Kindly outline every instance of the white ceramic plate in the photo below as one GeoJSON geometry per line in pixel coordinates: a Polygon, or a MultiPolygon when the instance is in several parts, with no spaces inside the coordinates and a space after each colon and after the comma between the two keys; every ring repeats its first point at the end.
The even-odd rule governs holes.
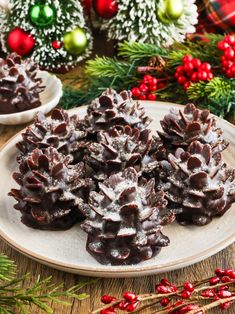
{"type": "Polygon", "coordinates": [[[9,125],[17,125],[26,123],[32,121],[37,113],[37,112],[41,111],[45,114],[49,113],[53,108],[55,108],[59,101],[62,96],[62,84],[60,80],[56,76],[49,73],[45,71],[39,71],[38,76],[42,78],[42,83],[46,88],[40,95],[42,105],[36,108],[29,110],[21,112],[9,114],[0,114],[0,124],[9,125]]]}
{"type": "MultiPolygon", "coordinates": [[[[13,209],[14,199],[7,195],[11,188],[17,186],[12,177],[12,172],[16,170],[17,166],[15,159],[17,152],[15,145],[20,139],[19,134],[5,145],[0,154],[0,171],[1,175],[0,186],[1,195],[0,204],[0,235],[9,244],[17,250],[31,258],[49,266],[69,272],[101,277],[133,277],[153,274],[177,269],[195,263],[212,255],[223,249],[235,241],[235,230],[234,226],[235,216],[235,206],[228,211],[223,217],[214,219],[212,223],[204,227],[185,227],[175,224],[168,226],[164,229],[164,233],[170,237],[171,243],[169,247],[163,248],[159,255],[152,259],[134,266],[107,266],[101,265],[92,257],[85,250],[86,234],[76,225],[71,230],[58,232],[34,230],[23,225],[20,221],[20,214],[13,209]]],[[[156,102],[144,102],[147,114],[155,120],[151,125],[152,130],[160,129],[159,121],[168,111],[173,106],[171,104],[156,102]]],[[[229,140],[231,144],[228,149],[224,154],[224,158],[231,165],[235,166],[235,128],[230,124],[224,120],[218,119],[218,125],[223,128],[225,138],[229,140]]],[[[86,108],[82,107],[71,111],[76,112],[81,116],[85,115],[86,108]]]]}

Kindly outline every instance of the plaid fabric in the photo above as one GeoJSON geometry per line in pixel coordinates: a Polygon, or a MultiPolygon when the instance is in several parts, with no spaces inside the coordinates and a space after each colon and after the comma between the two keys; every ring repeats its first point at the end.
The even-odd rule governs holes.
{"type": "Polygon", "coordinates": [[[198,9],[199,13],[199,22],[197,28],[197,32],[202,33],[206,32],[223,33],[235,33],[235,0],[197,0],[198,9]]]}

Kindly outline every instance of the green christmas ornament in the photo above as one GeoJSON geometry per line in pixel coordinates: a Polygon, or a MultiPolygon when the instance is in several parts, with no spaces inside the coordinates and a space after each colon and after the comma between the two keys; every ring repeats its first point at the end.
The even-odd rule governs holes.
{"type": "Polygon", "coordinates": [[[183,13],[184,8],[183,3],[184,0],[164,0],[164,1],[160,7],[159,6],[158,11],[157,13],[159,18],[163,23],[168,24],[176,22],[182,15],[183,13]]]}
{"type": "Polygon", "coordinates": [[[32,6],[31,7],[29,12],[30,18],[32,23],[39,27],[46,27],[52,25],[54,21],[56,18],[56,12],[54,6],[53,6],[46,4],[36,4],[32,6]]]}
{"type": "Polygon", "coordinates": [[[88,42],[86,34],[83,29],[82,29],[78,27],[72,31],[65,34],[63,38],[63,40],[64,46],[66,51],[71,54],[77,56],[82,54],[85,50],[88,42]]]}

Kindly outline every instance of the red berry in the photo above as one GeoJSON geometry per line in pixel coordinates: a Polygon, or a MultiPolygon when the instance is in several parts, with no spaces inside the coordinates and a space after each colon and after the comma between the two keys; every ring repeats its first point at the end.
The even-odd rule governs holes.
{"type": "Polygon", "coordinates": [[[199,71],[198,74],[198,79],[202,81],[206,81],[208,79],[208,75],[206,71],[199,71]]]}
{"type": "MultiPolygon", "coordinates": [[[[233,64],[230,69],[231,69],[231,72],[234,76],[235,74],[235,64],[233,64]]],[[[232,270],[231,269],[231,271],[232,271],[232,270]]]]}
{"type": "Polygon", "coordinates": [[[148,92],[148,90],[149,90],[147,85],[145,84],[140,84],[139,89],[140,91],[144,93],[148,92]]]}
{"type": "Polygon", "coordinates": [[[141,93],[138,87],[133,87],[131,90],[133,97],[137,97],[138,98],[141,94],[141,93]]]}
{"type": "Polygon", "coordinates": [[[206,62],[202,64],[200,68],[201,70],[208,71],[208,72],[211,71],[211,65],[208,63],[206,62]]]}
{"type": "Polygon", "coordinates": [[[220,41],[217,46],[218,49],[223,51],[230,46],[229,45],[228,43],[224,41],[220,41]]]}
{"type": "Polygon", "coordinates": [[[184,66],[181,65],[176,68],[176,73],[180,74],[184,74],[185,70],[184,66]]]}
{"type": "Polygon", "coordinates": [[[164,299],[161,299],[160,303],[163,307],[167,306],[170,302],[171,301],[167,298],[162,298],[164,299]]]}
{"type": "Polygon", "coordinates": [[[197,310],[199,307],[199,305],[195,304],[189,304],[185,306],[178,310],[178,313],[180,314],[184,314],[194,310],[197,310]]]}
{"type": "Polygon", "coordinates": [[[116,314],[117,313],[113,307],[110,307],[110,308],[102,310],[101,310],[100,314],[116,314]]]}
{"type": "Polygon", "coordinates": [[[161,294],[166,294],[170,293],[174,291],[173,289],[174,288],[170,286],[158,285],[155,287],[156,291],[157,292],[161,294]]]}
{"type": "Polygon", "coordinates": [[[177,80],[180,76],[180,74],[176,72],[174,75],[174,76],[177,80]]]}
{"type": "Polygon", "coordinates": [[[142,94],[139,96],[139,100],[146,100],[147,98],[148,97],[144,94],[142,94]]]}
{"type": "Polygon", "coordinates": [[[227,286],[221,286],[220,285],[219,290],[228,290],[230,288],[227,286]]]}
{"type": "Polygon", "coordinates": [[[185,290],[181,293],[181,297],[184,299],[189,299],[191,295],[191,292],[187,291],[189,290],[185,290]]]}
{"type": "Polygon", "coordinates": [[[157,85],[158,81],[157,78],[153,77],[152,76],[150,81],[149,79],[149,86],[155,85],[153,86],[157,85]]]}
{"type": "MultiPolygon", "coordinates": [[[[230,276],[230,273],[234,271],[233,270],[232,268],[229,268],[224,270],[224,275],[229,276],[230,276]]],[[[231,70],[232,70],[232,69],[231,68],[231,70]]]]}
{"type": "Polygon", "coordinates": [[[224,38],[224,42],[229,44],[230,45],[234,45],[235,43],[235,37],[231,35],[226,35],[224,38]]]}
{"type": "Polygon", "coordinates": [[[234,301],[230,301],[223,304],[220,304],[220,308],[223,310],[226,310],[230,308],[234,301]]]}
{"type": "Polygon", "coordinates": [[[185,282],[184,287],[184,289],[190,292],[193,292],[194,290],[193,284],[189,282],[185,282]]]}
{"type": "Polygon", "coordinates": [[[62,42],[55,40],[56,41],[52,41],[52,47],[56,50],[61,48],[62,46],[62,42]]]}
{"type": "Polygon", "coordinates": [[[235,57],[235,52],[233,48],[230,47],[226,49],[224,53],[224,56],[228,59],[233,59],[234,55],[235,57]]]}
{"type": "Polygon", "coordinates": [[[181,75],[182,76],[179,76],[177,80],[179,84],[183,85],[184,84],[187,82],[187,78],[185,76],[181,75]]]}
{"type": "Polygon", "coordinates": [[[101,298],[101,302],[105,304],[109,304],[115,300],[116,300],[116,298],[112,296],[108,295],[103,295],[101,298]]]}
{"type": "Polygon", "coordinates": [[[215,285],[219,283],[220,281],[220,279],[217,275],[216,277],[212,277],[209,282],[211,286],[212,285],[215,285]]]}
{"type": "Polygon", "coordinates": [[[234,75],[233,74],[230,68],[226,70],[226,76],[229,78],[233,78],[234,75]]]}
{"type": "Polygon", "coordinates": [[[208,289],[206,290],[205,290],[201,292],[201,296],[206,297],[206,298],[209,297],[214,297],[215,296],[215,292],[214,289],[208,289]]]}
{"type": "Polygon", "coordinates": [[[193,62],[187,62],[186,64],[185,62],[184,68],[186,72],[192,72],[194,68],[194,66],[193,62]]]}
{"type": "Polygon", "coordinates": [[[161,280],[161,284],[167,286],[172,286],[170,282],[166,279],[165,278],[161,280]]]}
{"type": "Polygon", "coordinates": [[[196,58],[194,58],[192,62],[195,68],[198,69],[201,65],[202,63],[200,59],[196,58]]]}
{"type": "Polygon", "coordinates": [[[221,282],[225,283],[230,282],[231,282],[231,278],[228,276],[225,276],[221,277],[221,282]]]}
{"type": "Polygon", "coordinates": [[[231,279],[235,279],[235,270],[234,270],[230,272],[229,276],[231,279]]]}
{"type": "Polygon", "coordinates": [[[157,85],[150,85],[149,88],[150,91],[156,91],[157,89],[157,85]]]}
{"type": "Polygon", "coordinates": [[[124,301],[121,301],[118,305],[118,307],[119,309],[125,311],[123,310],[127,310],[126,309],[129,304],[129,302],[122,300],[124,301]]]}
{"type": "Polygon", "coordinates": [[[225,59],[225,60],[222,61],[222,66],[226,68],[227,68],[231,67],[234,63],[230,60],[225,59]]]}
{"type": "Polygon", "coordinates": [[[192,82],[187,82],[183,85],[185,90],[186,90],[190,87],[191,83],[192,82]]]}
{"type": "Polygon", "coordinates": [[[133,302],[137,300],[138,296],[135,294],[131,292],[125,292],[123,295],[124,299],[125,299],[129,302],[133,302]]]}
{"type": "Polygon", "coordinates": [[[198,80],[198,72],[194,72],[193,74],[192,72],[191,81],[194,82],[198,82],[199,78],[198,80]]]}
{"type": "Polygon", "coordinates": [[[191,62],[193,60],[192,56],[188,55],[185,55],[182,59],[183,63],[191,62]]]}
{"type": "Polygon", "coordinates": [[[210,72],[206,75],[208,76],[208,80],[212,80],[214,77],[213,73],[210,72]]]}
{"type": "Polygon", "coordinates": [[[150,75],[145,75],[143,78],[142,82],[145,84],[147,84],[152,80],[152,76],[150,75]]]}
{"type": "Polygon", "coordinates": [[[219,290],[217,294],[219,298],[228,298],[232,296],[232,293],[230,291],[224,290],[219,290]]]}
{"type": "Polygon", "coordinates": [[[127,312],[131,312],[135,311],[135,310],[139,304],[141,302],[139,301],[132,303],[127,306],[126,310],[127,312]]]}
{"type": "Polygon", "coordinates": [[[149,99],[147,100],[154,101],[155,101],[157,97],[155,94],[150,93],[151,94],[148,94],[147,98],[149,99]]]}
{"type": "Polygon", "coordinates": [[[220,268],[218,268],[215,270],[215,274],[218,276],[223,276],[224,274],[224,270],[220,268]]]}

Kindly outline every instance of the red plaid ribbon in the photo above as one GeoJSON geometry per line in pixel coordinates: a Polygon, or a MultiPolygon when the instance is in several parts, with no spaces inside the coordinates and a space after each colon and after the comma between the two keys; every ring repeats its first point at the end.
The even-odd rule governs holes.
{"type": "Polygon", "coordinates": [[[197,28],[197,32],[202,33],[206,32],[223,33],[235,33],[235,0],[197,0],[198,9],[199,13],[199,22],[197,28]]]}

